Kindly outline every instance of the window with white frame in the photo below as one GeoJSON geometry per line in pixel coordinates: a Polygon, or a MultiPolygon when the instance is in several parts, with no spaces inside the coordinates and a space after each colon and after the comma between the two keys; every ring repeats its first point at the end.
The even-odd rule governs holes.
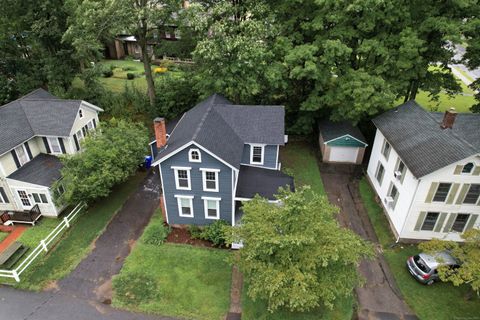
{"type": "Polygon", "coordinates": [[[45,204],[49,202],[48,201],[46,195],[42,193],[32,193],[33,199],[34,197],[34,202],[38,204],[43,203],[45,204]]]}
{"type": "Polygon", "coordinates": [[[438,187],[434,196],[433,199],[434,202],[445,202],[449,193],[452,183],[439,183],[438,187]]]}
{"type": "Polygon", "coordinates": [[[437,221],[440,214],[439,212],[428,212],[421,227],[421,230],[424,231],[433,231],[437,221]]]}
{"type": "Polygon", "coordinates": [[[264,146],[262,145],[251,145],[251,164],[259,164],[263,165],[264,161],[264,146]]]}
{"type": "Polygon", "coordinates": [[[176,188],[179,190],[191,190],[190,171],[191,168],[187,167],[172,167],[172,169],[174,169],[175,174],[175,178],[176,188]]]}
{"type": "Polygon", "coordinates": [[[0,203],[9,203],[8,197],[7,196],[3,187],[0,187],[0,203]]]}
{"type": "Polygon", "coordinates": [[[79,109],[78,114],[79,114],[79,118],[83,118],[83,110],[81,109],[79,109]]]}
{"type": "Polygon", "coordinates": [[[216,198],[202,197],[204,201],[204,207],[205,219],[219,219],[220,217],[220,198],[216,198]]]}
{"type": "Polygon", "coordinates": [[[20,163],[20,166],[22,166],[29,161],[30,161],[28,154],[24,145],[23,144],[15,148],[15,152],[20,163]]]}
{"type": "Polygon", "coordinates": [[[58,138],[50,137],[48,137],[47,140],[50,147],[51,152],[54,153],[61,154],[62,152],[60,144],[58,138]]]}
{"type": "Polygon", "coordinates": [[[89,131],[94,129],[94,126],[93,121],[89,121],[87,124],[87,128],[89,131]]]}
{"type": "Polygon", "coordinates": [[[189,152],[189,161],[192,162],[201,162],[201,155],[199,150],[197,149],[190,149],[189,152]]]}
{"type": "Polygon", "coordinates": [[[175,196],[177,199],[179,216],[182,217],[192,217],[194,216],[193,205],[193,196],[179,196],[175,196]]]}
{"type": "Polygon", "coordinates": [[[465,227],[470,216],[470,214],[458,214],[456,217],[454,222],[451,228],[451,231],[462,232],[464,231],[465,227]]]}
{"type": "Polygon", "coordinates": [[[390,144],[385,139],[382,149],[382,153],[384,156],[386,160],[388,160],[391,148],[390,144]]]}
{"type": "Polygon", "coordinates": [[[470,163],[465,164],[462,169],[461,173],[464,174],[468,174],[472,173],[472,172],[474,168],[474,164],[472,162],[468,162],[470,163]]]}
{"type": "Polygon", "coordinates": [[[480,196],[480,184],[471,184],[468,191],[465,196],[465,197],[463,201],[464,204],[476,204],[480,196]]]}
{"type": "Polygon", "coordinates": [[[216,169],[200,169],[202,172],[203,190],[205,191],[209,191],[218,192],[219,188],[218,178],[218,174],[220,170],[216,169]]]}
{"type": "Polygon", "coordinates": [[[383,165],[382,165],[379,160],[377,167],[377,170],[375,175],[376,179],[379,183],[381,186],[383,179],[384,173],[384,169],[383,165]]]}

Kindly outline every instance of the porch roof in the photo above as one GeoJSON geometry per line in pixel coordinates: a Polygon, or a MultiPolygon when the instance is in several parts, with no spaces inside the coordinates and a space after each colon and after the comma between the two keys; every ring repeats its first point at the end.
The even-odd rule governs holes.
{"type": "Polygon", "coordinates": [[[8,176],[7,178],[33,184],[49,187],[56,181],[61,178],[60,170],[63,166],[59,158],[55,156],[44,154],[40,154],[32,160],[27,163],[16,171],[8,176]]]}
{"type": "Polygon", "coordinates": [[[278,188],[288,186],[293,191],[295,190],[293,177],[289,176],[278,170],[267,169],[258,167],[246,166],[242,165],[240,168],[236,194],[236,198],[246,198],[251,199],[257,194],[270,200],[276,200],[274,195],[278,193],[278,188]]]}

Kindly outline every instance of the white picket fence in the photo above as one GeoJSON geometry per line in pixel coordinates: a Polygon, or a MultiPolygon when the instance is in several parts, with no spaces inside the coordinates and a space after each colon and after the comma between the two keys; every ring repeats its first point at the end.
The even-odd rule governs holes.
{"type": "Polygon", "coordinates": [[[70,227],[72,221],[82,210],[86,205],[85,203],[79,203],[68,215],[64,217],[54,230],[45,238],[41,240],[38,246],[13,270],[0,270],[0,277],[10,278],[14,278],[18,282],[20,282],[20,276],[32,263],[42,252],[48,252],[49,246],[53,246],[52,242],[61,234],[63,230],[70,227]]]}

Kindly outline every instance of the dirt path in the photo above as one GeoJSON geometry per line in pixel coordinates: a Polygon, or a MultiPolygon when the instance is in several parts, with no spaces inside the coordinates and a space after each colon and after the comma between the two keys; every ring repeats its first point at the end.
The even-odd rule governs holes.
{"type": "Polygon", "coordinates": [[[94,249],[77,267],[70,275],[60,281],[58,285],[60,292],[102,303],[109,304],[111,300],[111,277],[119,272],[134,243],[139,237],[159,204],[160,186],[158,175],[151,171],[139,186],[136,192],[129,197],[123,206],[108,225],[102,235],[96,240],[94,249]]]}
{"type": "Polygon", "coordinates": [[[341,211],[338,217],[340,224],[351,229],[363,238],[376,244],[377,259],[362,262],[359,267],[359,271],[366,279],[366,285],[356,289],[359,306],[357,315],[359,319],[417,319],[413,313],[403,300],[400,292],[397,287],[392,274],[382,254],[380,245],[361,200],[358,189],[358,180],[362,175],[361,169],[346,165],[334,165],[321,163],[320,168],[322,179],[330,202],[340,207],[341,211]]]}

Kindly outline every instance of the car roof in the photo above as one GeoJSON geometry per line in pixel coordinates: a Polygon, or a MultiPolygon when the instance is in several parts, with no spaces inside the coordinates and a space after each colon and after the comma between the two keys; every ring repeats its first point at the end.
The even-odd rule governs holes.
{"type": "Polygon", "coordinates": [[[457,260],[453,257],[446,251],[440,251],[442,252],[428,253],[420,253],[419,255],[422,259],[428,266],[429,267],[433,269],[439,266],[444,265],[453,265],[458,264],[457,260]]]}

